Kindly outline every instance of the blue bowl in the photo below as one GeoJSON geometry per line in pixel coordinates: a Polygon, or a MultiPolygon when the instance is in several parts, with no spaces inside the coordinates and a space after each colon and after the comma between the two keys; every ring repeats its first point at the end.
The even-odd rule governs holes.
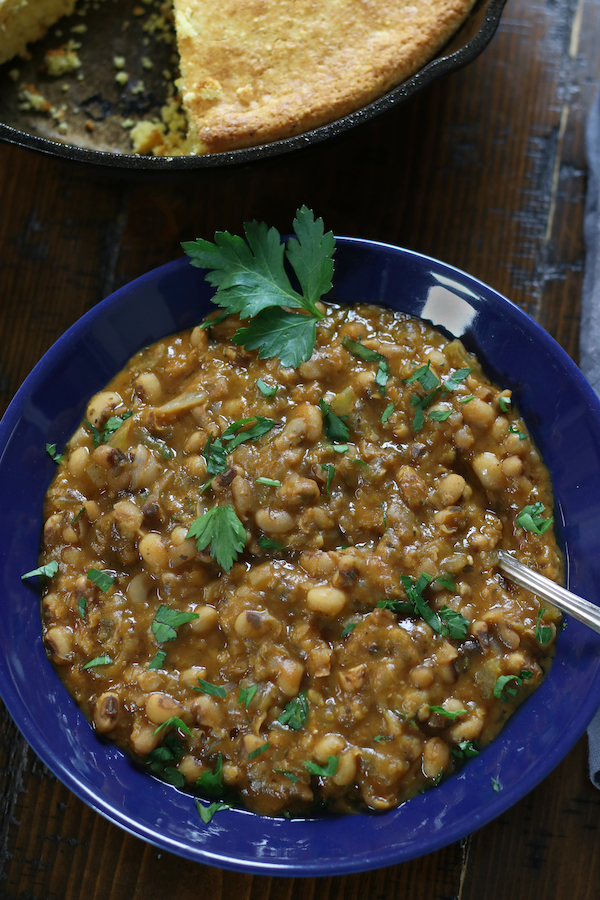
{"type": "MultiPolygon", "coordinates": [[[[225,810],[204,826],[190,797],[140,771],[116,747],[98,738],[67,693],[45,655],[40,632],[39,600],[35,585],[22,583],[20,575],[36,566],[42,521],[42,501],[55,467],[44,449],[47,442],[62,445],[81,421],[87,399],[107,383],[135,351],[164,336],[196,324],[210,308],[211,291],[201,272],[182,259],[151,272],[107,298],[81,319],[48,351],[17,393],[0,426],[0,545],[3,554],[0,629],[0,692],[9,712],[38,756],[79,797],[112,822],[163,849],[200,862],[252,873],[286,876],[320,876],[357,872],[407,861],[457,840],[495,818],[527,793],[555,767],[583,733],[600,704],[600,637],[573,620],[560,636],[554,666],[539,690],[520,707],[494,743],[438,787],[387,813],[295,820],[264,818],[243,810],[225,810]]],[[[346,238],[338,240],[333,299],[342,302],[368,301],[424,316],[461,340],[479,356],[491,378],[510,388],[553,475],[557,519],[566,557],[569,589],[595,602],[600,581],[600,556],[597,545],[600,519],[600,403],[573,362],[541,327],[506,299],[478,281],[440,262],[388,245],[346,238]]]]}

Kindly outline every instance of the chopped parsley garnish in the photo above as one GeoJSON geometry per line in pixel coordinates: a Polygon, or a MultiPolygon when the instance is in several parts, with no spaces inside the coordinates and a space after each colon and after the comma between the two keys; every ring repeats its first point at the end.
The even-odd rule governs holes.
{"type": "Polygon", "coordinates": [[[451,592],[456,592],[456,586],[455,581],[452,575],[446,573],[435,578],[434,581],[442,586],[451,592]]]}
{"type": "Polygon", "coordinates": [[[316,304],[331,287],[335,241],[331,231],[325,234],[322,219],[316,219],[311,211],[303,207],[298,210],[294,222],[295,236],[283,245],[279,232],[263,223],[251,222],[244,225],[245,239],[226,232],[217,232],[214,243],[201,239],[181,244],[194,266],[207,269],[206,280],[217,289],[213,302],[250,323],[234,334],[233,341],[251,350],[258,349],[261,358],[279,357],[282,365],[296,367],[312,355],[316,338],[316,322],[325,317],[316,304]],[[301,292],[294,290],[285,266],[287,260],[297,277],[301,292]]]}
{"type": "Polygon", "coordinates": [[[516,524],[525,530],[538,535],[544,534],[551,526],[554,520],[553,517],[545,518],[542,514],[545,510],[544,504],[539,501],[535,503],[524,507],[516,518],[516,524]]]}
{"type": "Polygon", "coordinates": [[[222,441],[228,444],[226,449],[229,453],[242,443],[250,441],[255,441],[270,431],[276,424],[275,420],[260,416],[254,416],[233,422],[222,434],[222,441]],[[247,429],[246,426],[253,422],[256,423],[247,429]]]}
{"type": "Polygon", "coordinates": [[[114,662],[108,654],[103,654],[99,656],[94,658],[83,665],[81,669],[87,669],[91,668],[105,665],[109,665],[114,662]]]}
{"type": "Polygon", "coordinates": [[[209,547],[210,554],[224,570],[229,571],[234,562],[245,547],[247,542],[247,534],[244,526],[236,514],[232,504],[213,507],[193,522],[189,529],[187,536],[195,538],[198,550],[201,551],[209,547]]]}
{"type": "Polygon", "coordinates": [[[161,603],[156,613],[151,628],[159,644],[174,640],[177,636],[177,628],[199,617],[197,613],[183,612],[172,608],[161,603]]]}
{"type": "Polygon", "coordinates": [[[303,761],[303,764],[310,774],[322,777],[331,777],[335,775],[337,771],[339,762],[339,757],[330,755],[328,758],[328,762],[326,766],[320,765],[311,761],[303,761]]]}
{"type": "Polygon", "coordinates": [[[501,411],[504,412],[508,411],[511,407],[511,397],[501,396],[499,398],[499,406],[501,411]]]}
{"type": "Polygon", "coordinates": [[[274,767],[274,771],[279,773],[283,775],[289,779],[293,784],[297,784],[299,780],[298,776],[291,772],[280,768],[274,767]]]}
{"type": "Polygon", "coordinates": [[[364,346],[360,341],[356,341],[346,336],[342,340],[343,346],[351,353],[355,356],[369,362],[378,361],[378,369],[375,377],[375,381],[381,393],[384,394],[389,374],[389,368],[387,360],[381,353],[370,348],[364,346]]]}
{"type": "Polygon", "coordinates": [[[519,439],[519,440],[523,440],[527,438],[528,434],[519,430],[516,426],[512,425],[510,425],[509,430],[510,433],[518,435],[519,439]]]}
{"type": "Polygon", "coordinates": [[[119,429],[126,419],[130,418],[134,414],[130,411],[124,413],[120,416],[111,416],[107,421],[104,427],[102,435],[102,442],[106,443],[115,432],[119,429]]]}
{"type": "Polygon", "coordinates": [[[256,382],[256,385],[260,391],[265,397],[270,398],[276,395],[279,388],[278,385],[271,386],[267,384],[259,377],[256,382]]]}
{"type": "Polygon", "coordinates": [[[394,406],[393,402],[389,402],[381,416],[380,420],[382,424],[385,424],[390,417],[394,411],[394,406]]]}
{"type": "Polygon", "coordinates": [[[442,620],[442,634],[456,640],[461,640],[466,637],[469,623],[468,619],[458,612],[444,605],[439,612],[440,619],[442,620]],[[446,626],[447,630],[443,627],[446,626]]]}
{"type": "Polygon", "coordinates": [[[346,637],[353,632],[356,627],[358,623],[352,622],[346,625],[343,629],[341,633],[341,639],[346,637]]]}
{"type": "Polygon", "coordinates": [[[452,410],[450,409],[445,410],[441,409],[433,410],[428,414],[428,418],[434,421],[442,422],[447,420],[451,414],[452,410]]]}
{"type": "Polygon", "coordinates": [[[257,684],[253,684],[247,687],[240,687],[240,692],[238,702],[238,704],[243,704],[247,710],[257,691],[257,684]]]}
{"type": "Polygon", "coordinates": [[[480,754],[473,742],[469,740],[465,740],[458,742],[457,746],[452,748],[453,755],[461,759],[465,759],[472,758],[480,754]]]}
{"type": "Polygon", "coordinates": [[[293,730],[300,730],[304,725],[308,716],[308,704],[306,691],[304,691],[288,703],[285,707],[284,711],[278,719],[279,723],[288,727],[293,730]]]}
{"type": "Polygon", "coordinates": [[[450,711],[441,706],[431,705],[429,710],[434,713],[448,718],[454,722],[459,716],[467,713],[467,709],[454,710],[450,711]]]}
{"type": "Polygon", "coordinates": [[[221,686],[215,685],[199,677],[197,678],[199,686],[192,689],[198,692],[221,698],[226,698],[227,692],[225,688],[221,686]]]}
{"type": "Polygon", "coordinates": [[[176,732],[171,732],[165,736],[161,745],[146,755],[145,762],[152,773],[176,787],[183,787],[185,783],[185,777],[173,764],[184,755],[184,745],[176,732]]]}
{"type": "Polygon", "coordinates": [[[191,737],[191,733],[188,727],[182,719],[178,717],[170,717],[157,727],[154,732],[154,735],[158,734],[162,731],[172,727],[176,728],[191,737]]]}
{"type": "Polygon", "coordinates": [[[219,752],[215,768],[213,772],[207,771],[203,772],[197,780],[196,785],[201,791],[209,796],[215,796],[220,797],[223,793],[223,788],[222,773],[223,761],[222,754],[219,752]]]}
{"type": "Polygon", "coordinates": [[[50,578],[58,572],[59,565],[56,560],[53,560],[26,573],[21,576],[22,581],[31,577],[40,576],[46,578],[50,578]]]}
{"type": "Polygon", "coordinates": [[[423,592],[434,579],[423,572],[415,582],[409,576],[401,575],[401,581],[407,596],[408,602],[397,600],[382,600],[377,602],[377,606],[390,609],[402,615],[410,615],[415,613],[423,618],[435,632],[455,640],[461,640],[466,637],[469,621],[461,614],[444,605],[437,614],[431,607],[423,596],[423,592]]]}
{"type": "Polygon", "coordinates": [[[522,679],[520,676],[512,675],[503,675],[498,678],[494,687],[493,692],[494,698],[499,699],[503,702],[508,702],[517,695],[519,686],[522,684],[522,679]]]}
{"type": "Polygon", "coordinates": [[[465,404],[470,402],[475,399],[475,395],[472,394],[465,397],[458,398],[458,402],[462,404],[465,404]]]}
{"type": "Polygon", "coordinates": [[[382,516],[383,528],[384,532],[387,531],[387,526],[386,507],[386,503],[382,501],[382,516]]]}
{"type": "Polygon", "coordinates": [[[265,549],[284,550],[286,546],[280,542],[274,540],[261,535],[259,538],[259,549],[265,549]]]}
{"type": "Polygon", "coordinates": [[[501,786],[499,781],[500,780],[492,776],[491,781],[492,783],[492,787],[495,792],[499,792],[501,790],[501,786]]]}
{"type": "Polygon", "coordinates": [[[216,801],[207,806],[206,806],[197,798],[195,798],[195,804],[201,819],[204,824],[209,824],[215,814],[220,811],[231,808],[229,804],[221,801],[216,801]]]}
{"type": "Polygon", "coordinates": [[[88,570],[87,579],[98,587],[102,592],[107,592],[113,584],[116,579],[108,573],[93,567],[88,570]]]}
{"type": "MultiPolygon", "coordinates": [[[[443,381],[439,380],[437,376],[431,369],[431,360],[426,364],[417,368],[409,378],[404,380],[408,385],[418,382],[426,392],[423,397],[413,393],[409,404],[416,409],[413,420],[413,430],[418,431],[422,429],[425,421],[425,411],[433,402],[454,390],[465,380],[472,370],[471,368],[462,368],[457,370],[450,376],[443,381]]],[[[428,417],[434,421],[444,421],[451,415],[451,410],[433,410],[428,417]]]]}
{"type": "Polygon", "coordinates": [[[330,490],[331,484],[335,474],[335,467],[333,463],[324,463],[321,467],[327,474],[326,486],[326,490],[329,500],[331,500],[331,494],[330,490]]]}
{"type": "Polygon", "coordinates": [[[46,443],[45,447],[46,451],[55,463],[59,464],[63,458],[63,454],[57,451],[57,447],[56,443],[46,443]]]}
{"type": "Polygon", "coordinates": [[[214,439],[212,433],[210,433],[203,450],[203,455],[207,465],[207,472],[211,475],[216,475],[225,472],[227,468],[227,451],[224,447],[220,438],[214,439]]]}
{"type": "Polygon", "coordinates": [[[77,607],[79,616],[83,619],[85,618],[86,604],[86,598],[82,594],[78,601],[77,607]]]}
{"type": "Polygon", "coordinates": [[[321,397],[318,404],[322,414],[324,427],[327,438],[334,444],[340,445],[345,444],[349,437],[349,431],[348,427],[341,417],[337,416],[331,409],[329,404],[321,397]]]}
{"type": "Polygon", "coordinates": [[[166,659],[167,653],[165,650],[158,650],[150,662],[148,666],[149,670],[159,669],[163,668],[166,659]]]}
{"type": "Polygon", "coordinates": [[[264,752],[269,749],[270,745],[268,741],[267,741],[252,751],[248,753],[248,760],[252,760],[264,752]]]}
{"type": "Polygon", "coordinates": [[[550,626],[542,625],[541,622],[543,616],[546,610],[542,608],[537,613],[536,621],[535,638],[542,646],[548,644],[552,638],[552,630],[550,626]]]}
{"type": "Polygon", "coordinates": [[[261,476],[255,479],[256,483],[259,484],[270,487],[278,488],[281,487],[281,481],[261,476]]]}

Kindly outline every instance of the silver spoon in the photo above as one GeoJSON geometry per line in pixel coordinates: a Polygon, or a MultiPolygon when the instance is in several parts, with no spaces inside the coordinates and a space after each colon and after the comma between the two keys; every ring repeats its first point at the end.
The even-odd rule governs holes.
{"type": "Polygon", "coordinates": [[[519,585],[529,590],[541,599],[549,601],[562,611],[569,614],[595,631],[600,634],[600,609],[590,602],[576,595],[542,575],[527,567],[505,551],[498,550],[499,568],[507,577],[519,585]]]}

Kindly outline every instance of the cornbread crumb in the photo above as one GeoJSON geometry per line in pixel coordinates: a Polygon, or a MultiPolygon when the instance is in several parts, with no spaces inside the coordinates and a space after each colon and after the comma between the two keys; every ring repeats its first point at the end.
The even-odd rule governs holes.
{"type": "Polygon", "coordinates": [[[55,77],[62,77],[67,73],[75,71],[81,67],[81,61],[76,52],[75,46],[75,42],[69,41],[66,45],[54,50],[48,50],[44,57],[44,61],[48,75],[55,77]]]}

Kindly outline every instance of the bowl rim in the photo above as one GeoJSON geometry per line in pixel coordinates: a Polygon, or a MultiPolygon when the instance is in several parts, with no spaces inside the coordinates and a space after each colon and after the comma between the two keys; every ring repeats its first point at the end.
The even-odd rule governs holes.
{"type": "MultiPolygon", "coordinates": [[[[501,16],[507,0],[477,0],[487,4],[486,12],[480,28],[466,44],[454,51],[436,57],[408,79],[376,100],[339,119],[295,136],[246,148],[206,155],[154,157],[85,148],[29,133],[0,122],[0,140],[65,160],[119,170],[150,171],[186,171],[227,166],[242,165],[304,149],[345,133],[354,127],[365,123],[407,99],[439,78],[463,67],[480,55],[491,40],[500,23],[501,16]]],[[[477,7],[476,3],[461,28],[469,21],[477,7]]]]}
{"type": "MultiPolygon", "coordinates": [[[[439,830],[419,852],[400,852],[398,843],[365,859],[357,854],[334,865],[329,861],[314,860],[258,859],[236,858],[211,847],[184,844],[169,835],[164,835],[133,819],[82,780],[66,760],[54,758],[11,680],[4,672],[4,660],[0,654],[0,689],[6,708],[32,748],[53,773],[83,801],[114,824],[156,846],[195,861],[248,873],[312,877],[354,873],[399,863],[439,849],[465,836],[464,822],[449,823],[445,829],[439,830]]],[[[169,279],[185,268],[192,268],[184,257],[146,273],[118,290],[87,312],[52,345],[20,387],[0,423],[0,471],[9,440],[21,419],[23,402],[70,348],[73,341],[80,339],[94,322],[101,321],[109,311],[117,308],[131,296],[162,279],[169,279]]],[[[600,402],[584,377],[569,357],[547,332],[516,305],[483,282],[453,267],[427,256],[386,243],[355,238],[336,237],[336,244],[350,253],[357,249],[397,255],[420,266],[439,271],[487,299],[491,297],[514,323],[526,326],[549,352],[567,368],[597,422],[597,430],[600,435],[600,402]]],[[[570,733],[551,748],[528,783],[526,794],[550,773],[581,736],[600,704],[600,678],[597,673],[586,695],[579,698],[570,733]]],[[[518,781],[507,786],[471,817],[467,834],[489,822],[525,795],[518,781]]],[[[486,774],[486,752],[503,740],[501,736],[464,769],[452,776],[443,784],[464,782],[475,765],[486,774]]],[[[395,816],[403,807],[380,816],[365,814],[353,818],[368,818],[374,827],[395,823],[395,816]]],[[[598,647],[598,636],[588,633],[585,627],[570,621],[568,630],[583,634],[588,647],[598,647]]],[[[112,759],[121,754],[114,746],[103,741],[104,753],[112,759]]],[[[221,815],[255,816],[244,810],[231,810],[221,815]]],[[[318,820],[302,819],[298,822],[314,821],[315,834],[324,830],[318,820]]],[[[527,703],[510,718],[507,727],[518,718],[527,703]]],[[[285,822],[292,829],[300,830],[297,821],[285,822]]],[[[530,701],[543,692],[546,680],[530,701]]],[[[419,804],[422,798],[416,797],[409,804],[419,804]]],[[[174,791],[170,786],[158,783],[168,791],[174,791]]]]}

